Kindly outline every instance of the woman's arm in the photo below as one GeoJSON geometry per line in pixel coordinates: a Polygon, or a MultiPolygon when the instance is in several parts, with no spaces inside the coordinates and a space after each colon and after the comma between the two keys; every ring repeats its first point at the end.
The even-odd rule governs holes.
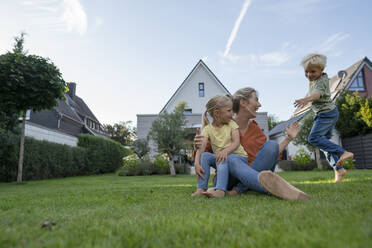
{"type": "Polygon", "coordinates": [[[240,144],[240,140],[239,131],[238,129],[231,131],[232,142],[230,145],[221,151],[216,155],[216,161],[217,163],[224,162],[227,160],[227,155],[231,153],[237,149],[240,144]]]}
{"type": "Polygon", "coordinates": [[[281,153],[295,137],[296,137],[300,130],[299,125],[300,124],[296,121],[295,121],[288,126],[287,124],[286,129],[286,135],[285,139],[282,140],[279,145],[279,153],[281,153]]]}

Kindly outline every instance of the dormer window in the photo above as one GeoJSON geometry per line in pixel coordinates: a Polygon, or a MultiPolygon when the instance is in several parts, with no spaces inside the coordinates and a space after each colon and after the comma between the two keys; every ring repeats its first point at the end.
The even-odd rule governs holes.
{"type": "Polygon", "coordinates": [[[184,110],[184,114],[191,114],[192,113],[192,109],[190,108],[184,110]]]}
{"type": "Polygon", "coordinates": [[[356,77],[349,88],[350,91],[365,91],[364,81],[363,72],[362,70],[361,70],[356,77]]]}
{"type": "Polygon", "coordinates": [[[201,81],[198,85],[199,93],[199,97],[204,97],[205,96],[205,92],[204,83],[202,82],[201,81]]]}

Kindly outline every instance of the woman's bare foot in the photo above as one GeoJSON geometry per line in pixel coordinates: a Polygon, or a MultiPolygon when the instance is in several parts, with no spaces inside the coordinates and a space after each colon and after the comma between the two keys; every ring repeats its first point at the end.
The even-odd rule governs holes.
{"type": "Polygon", "coordinates": [[[340,182],[341,182],[343,178],[346,174],[346,170],[343,168],[342,168],[338,170],[335,170],[335,183],[340,182]]]}
{"type": "Polygon", "coordinates": [[[227,193],[231,196],[235,196],[241,194],[239,192],[234,189],[230,190],[232,191],[227,191],[227,193]]]}
{"type": "Polygon", "coordinates": [[[225,192],[222,190],[216,190],[214,191],[208,191],[203,193],[203,195],[207,196],[205,197],[214,198],[221,198],[225,196],[225,192]]]}
{"type": "Polygon", "coordinates": [[[203,195],[204,191],[205,192],[207,191],[203,189],[199,189],[199,188],[195,191],[197,192],[195,192],[190,196],[194,197],[203,195]]]}
{"type": "Polygon", "coordinates": [[[350,152],[346,151],[345,151],[341,156],[338,161],[337,160],[336,166],[343,164],[344,161],[346,160],[354,157],[354,154],[350,152]]]}

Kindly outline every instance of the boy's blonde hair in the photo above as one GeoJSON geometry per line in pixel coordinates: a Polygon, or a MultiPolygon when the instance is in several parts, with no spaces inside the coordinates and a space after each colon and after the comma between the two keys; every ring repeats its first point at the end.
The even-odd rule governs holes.
{"type": "Polygon", "coordinates": [[[327,58],[325,55],[312,53],[308,55],[302,59],[301,64],[305,70],[309,65],[317,66],[321,68],[323,70],[326,66],[327,58]]]}
{"type": "Polygon", "coordinates": [[[246,88],[239,89],[238,92],[237,90],[233,96],[233,112],[237,114],[240,108],[240,100],[247,100],[251,97],[253,93],[256,93],[257,95],[257,91],[254,89],[250,87],[246,87],[246,88]]]}
{"type": "Polygon", "coordinates": [[[216,118],[214,116],[214,111],[222,108],[226,106],[230,103],[232,103],[232,100],[231,95],[227,94],[228,95],[219,95],[215,96],[208,100],[208,101],[206,104],[206,110],[204,113],[203,117],[202,128],[203,128],[210,123],[207,117],[207,112],[212,118],[216,118]]]}

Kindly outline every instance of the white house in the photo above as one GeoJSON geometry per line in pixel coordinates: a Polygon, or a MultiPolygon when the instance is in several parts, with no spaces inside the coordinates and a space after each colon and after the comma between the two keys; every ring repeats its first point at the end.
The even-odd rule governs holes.
{"type": "MultiPolygon", "coordinates": [[[[338,74],[329,79],[330,88],[332,100],[336,101],[337,98],[343,90],[351,92],[357,91],[361,96],[370,97],[372,96],[372,64],[370,60],[366,57],[365,57],[346,69],[338,72],[338,74]]],[[[269,135],[270,139],[279,142],[284,139],[285,135],[285,126],[295,121],[301,121],[304,116],[310,111],[310,104],[309,104],[301,108],[297,108],[294,113],[292,117],[288,120],[280,123],[271,130],[270,129],[269,135]]],[[[300,147],[295,145],[291,142],[284,153],[287,157],[295,155],[295,154],[300,147]]],[[[334,128],[331,141],[339,145],[342,145],[342,142],[338,132],[334,128]]]]}
{"type": "MultiPolygon", "coordinates": [[[[196,128],[201,127],[202,119],[202,114],[205,110],[205,104],[210,98],[216,95],[221,95],[230,93],[227,89],[215,75],[201,59],[199,61],[168,101],[158,114],[137,114],[137,133],[138,139],[146,139],[151,128],[153,122],[163,111],[172,112],[179,101],[184,101],[188,104],[185,113],[187,124],[186,128],[190,129],[190,137],[194,136],[196,132],[196,128]]],[[[267,112],[258,113],[256,120],[268,138],[268,133],[267,112]]],[[[156,154],[156,147],[151,139],[149,143],[151,150],[150,155],[153,156],[156,154]]]]}

